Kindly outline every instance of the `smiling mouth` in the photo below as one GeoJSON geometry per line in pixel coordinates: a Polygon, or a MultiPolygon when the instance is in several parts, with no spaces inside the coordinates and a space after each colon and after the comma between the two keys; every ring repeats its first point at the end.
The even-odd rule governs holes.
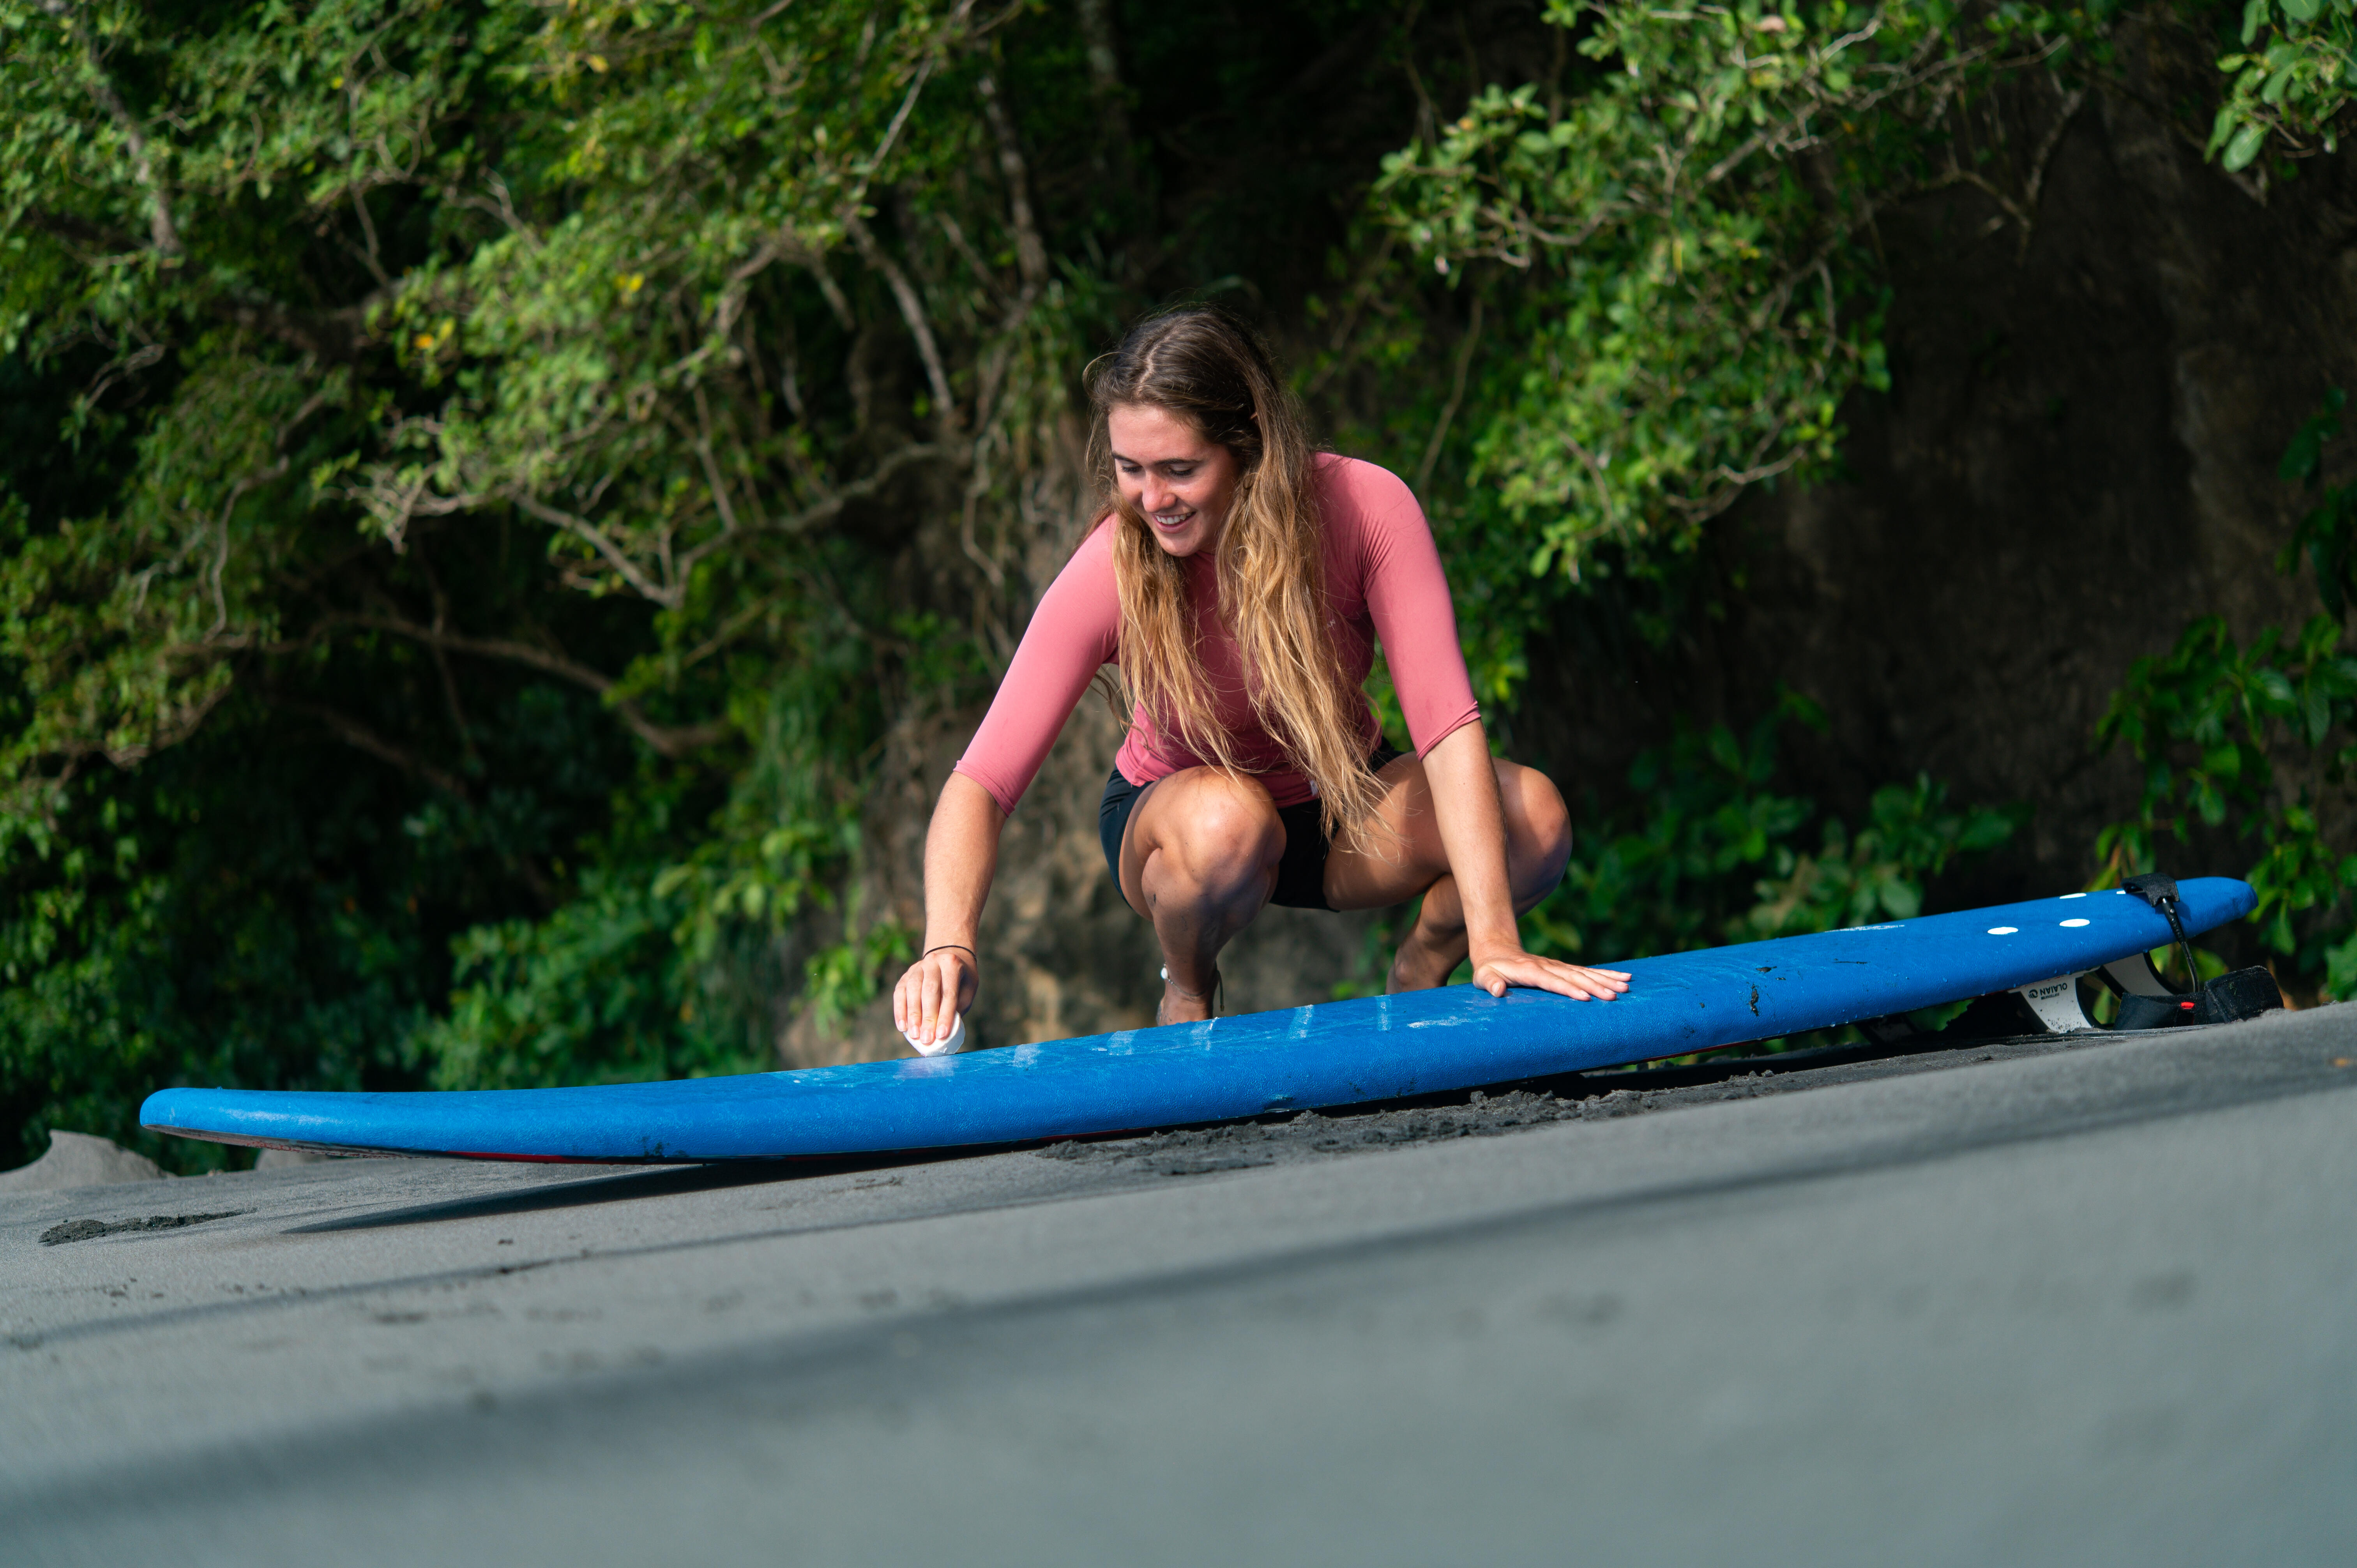
{"type": "Polygon", "coordinates": [[[1192,510],[1174,514],[1150,513],[1153,521],[1158,527],[1168,529],[1178,528],[1192,521],[1195,515],[1192,510]]]}

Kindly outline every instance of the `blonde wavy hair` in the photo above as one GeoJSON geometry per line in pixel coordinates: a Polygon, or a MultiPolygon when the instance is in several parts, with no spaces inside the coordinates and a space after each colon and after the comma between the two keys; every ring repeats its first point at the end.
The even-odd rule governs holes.
{"type": "Polygon", "coordinates": [[[1116,523],[1113,551],[1121,609],[1119,646],[1122,691],[1107,691],[1125,722],[1130,702],[1143,708],[1153,723],[1230,774],[1240,774],[1231,736],[1217,716],[1197,651],[1198,625],[1184,564],[1160,549],[1145,517],[1125,500],[1113,472],[1106,418],[1116,406],[1150,404],[1183,419],[1238,457],[1240,478],[1214,551],[1219,606],[1242,655],[1250,702],[1295,768],[1314,782],[1329,836],[1339,842],[1369,825],[1381,797],[1360,727],[1362,698],[1346,681],[1328,625],[1321,524],[1310,485],[1315,447],[1299,410],[1275,376],[1268,351],[1249,328],[1222,309],[1199,305],[1160,313],[1134,325],[1116,349],[1090,365],[1086,379],[1093,413],[1090,463],[1116,523]]]}

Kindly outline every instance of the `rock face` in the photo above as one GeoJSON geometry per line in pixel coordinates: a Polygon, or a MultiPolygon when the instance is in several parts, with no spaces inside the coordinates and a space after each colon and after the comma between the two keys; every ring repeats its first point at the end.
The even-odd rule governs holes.
{"type": "Polygon", "coordinates": [[[31,1192],[164,1179],[165,1174],[156,1163],[100,1136],[52,1130],[49,1149],[38,1161],[0,1175],[0,1194],[31,1192]]]}

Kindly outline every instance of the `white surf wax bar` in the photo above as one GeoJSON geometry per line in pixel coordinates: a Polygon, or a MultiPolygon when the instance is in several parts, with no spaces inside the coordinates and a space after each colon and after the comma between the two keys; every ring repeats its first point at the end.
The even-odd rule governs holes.
{"type": "Polygon", "coordinates": [[[923,1041],[917,1033],[909,1034],[907,1037],[911,1047],[923,1056],[931,1057],[959,1053],[967,1049],[967,1036],[961,1014],[954,1021],[952,1032],[946,1038],[937,1043],[923,1041]]]}

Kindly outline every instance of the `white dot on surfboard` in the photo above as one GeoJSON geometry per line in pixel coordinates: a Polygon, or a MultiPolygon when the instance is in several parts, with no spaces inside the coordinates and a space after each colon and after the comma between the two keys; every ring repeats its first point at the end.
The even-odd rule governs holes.
{"type": "Polygon", "coordinates": [[[2072,918],[2064,920],[2059,923],[2065,928],[2079,928],[2088,926],[2092,922],[2085,918],[2072,918]]]}
{"type": "Polygon", "coordinates": [[[2081,892],[2060,896],[2064,899],[2072,899],[2083,897],[2087,896],[2084,892],[2081,892]]]}
{"type": "Polygon", "coordinates": [[[2016,934],[2018,929],[2011,926],[2001,926],[1989,929],[1987,934],[1994,935],[2006,935],[2016,934]]]}

